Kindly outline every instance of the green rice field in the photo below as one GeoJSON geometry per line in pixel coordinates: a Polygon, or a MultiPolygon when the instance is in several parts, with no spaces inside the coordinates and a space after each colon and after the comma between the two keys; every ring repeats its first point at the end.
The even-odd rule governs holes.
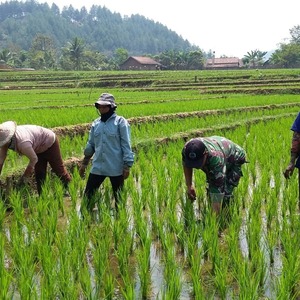
{"type": "Polygon", "coordinates": [[[0,123],[13,119],[18,124],[35,124],[53,129],[59,138],[62,154],[73,179],[69,188],[70,196],[66,197],[60,181],[49,172],[42,195],[38,196],[33,183],[20,190],[16,184],[29,161],[10,150],[0,177],[0,299],[146,299],[153,300],[244,299],[300,299],[300,233],[298,171],[287,181],[282,174],[289,162],[292,133],[291,126],[300,109],[300,69],[254,70],[192,71],[60,72],[0,72],[0,123]],[[97,194],[97,206],[92,215],[82,215],[79,210],[87,178],[79,177],[78,168],[87,141],[90,124],[98,117],[94,103],[102,92],[112,93],[116,99],[118,115],[124,116],[130,122],[132,146],[136,158],[129,177],[126,181],[118,216],[116,216],[110,181],[105,182],[97,194]],[[243,166],[243,177],[234,192],[234,200],[229,209],[216,216],[212,211],[206,195],[205,175],[197,169],[193,176],[198,198],[192,204],[187,197],[180,153],[185,142],[195,136],[222,135],[241,145],[246,150],[248,163],[243,166]]]}

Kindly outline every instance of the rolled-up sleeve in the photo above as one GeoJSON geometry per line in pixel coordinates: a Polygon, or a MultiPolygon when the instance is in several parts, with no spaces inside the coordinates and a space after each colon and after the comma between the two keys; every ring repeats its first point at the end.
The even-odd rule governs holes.
{"type": "Polygon", "coordinates": [[[24,155],[29,159],[29,162],[28,167],[34,168],[37,162],[38,162],[38,158],[37,155],[34,150],[31,143],[29,142],[24,142],[20,148],[19,147],[19,152],[24,155]]]}

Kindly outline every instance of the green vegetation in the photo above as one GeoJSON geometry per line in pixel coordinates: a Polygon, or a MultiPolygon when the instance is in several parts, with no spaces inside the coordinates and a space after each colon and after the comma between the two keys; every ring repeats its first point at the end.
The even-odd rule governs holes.
{"type": "Polygon", "coordinates": [[[119,48],[125,48],[130,52],[155,54],[164,50],[176,48],[182,50],[186,50],[192,46],[189,43],[174,32],[170,30],[163,25],[139,15],[134,15],[124,18],[118,13],[114,13],[104,7],[93,5],[89,11],[83,6],[81,10],[76,9],[71,5],[60,10],[54,2],[51,7],[46,3],[13,1],[0,4],[0,21],[2,32],[7,36],[6,43],[1,48],[15,42],[23,50],[28,51],[32,46],[32,42],[39,36],[38,33],[43,32],[46,38],[44,41],[44,51],[52,50],[56,48],[60,49],[75,37],[82,39],[93,49],[104,53],[114,51],[119,48]],[[129,38],[134,35],[136,39],[129,38]],[[19,30],[15,30],[16,25],[19,30]]]}
{"type": "MultiPolygon", "coordinates": [[[[113,13],[104,7],[93,5],[88,12],[84,6],[79,10],[70,5],[61,9],[54,3],[50,6],[46,3],[40,4],[34,1],[19,2],[15,1],[7,1],[0,4],[0,33],[1,37],[0,46],[0,70],[2,69],[3,62],[14,68],[32,68],[39,70],[118,70],[121,64],[130,56],[150,56],[170,70],[199,70],[204,68],[205,59],[213,57],[214,53],[210,50],[206,53],[200,49],[201,45],[195,46],[165,26],[139,15],[122,16],[118,13],[113,13]]],[[[269,59],[265,58],[266,53],[257,49],[248,51],[241,59],[243,60],[243,68],[299,68],[300,56],[300,26],[297,25],[290,29],[290,39],[288,43],[281,43],[269,59]]]]}
{"type": "MultiPolygon", "coordinates": [[[[80,215],[79,210],[86,179],[81,179],[76,168],[76,159],[71,166],[73,178],[69,198],[64,198],[62,185],[57,178],[49,176],[41,198],[30,188],[19,191],[14,188],[14,181],[28,161],[11,152],[5,164],[1,180],[0,220],[0,293],[3,299],[19,298],[38,299],[261,299],[296,299],[300,296],[299,259],[299,212],[297,175],[286,181],[282,174],[289,160],[291,137],[290,127],[299,111],[300,104],[298,94],[290,91],[289,81],[295,90],[300,87],[296,80],[300,70],[263,70],[261,80],[255,71],[219,72],[152,72],[160,78],[149,87],[140,83],[149,79],[149,73],[81,73],[80,78],[88,78],[92,83],[99,75],[118,79],[119,85],[108,87],[77,87],[75,83],[76,73],[49,73],[49,79],[45,73],[8,73],[1,77],[1,122],[12,119],[21,124],[32,123],[54,128],[59,136],[64,160],[82,157],[90,123],[97,117],[93,104],[101,92],[107,91],[115,94],[119,113],[130,120],[135,160],[130,176],[126,181],[118,217],[114,213],[114,205],[108,181],[99,191],[98,210],[92,215],[80,215]],[[201,172],[194,173],[198,199],[193,204],[187,200],[181,161],[181,150],[186,140],[199,135],[223,135],[244,147],[249,161],[243,168],[243,176],[234,194],[234,202],[228,211],[217,218],[212,212],[206,196],[205,179],[201,172]],[[70,87],[41,86],[48,81],[65,77],[70,87]],[[197,75],[197,84],[207,82],[212,93],[203,93],[193,80],[197,75]],[[15,82],[15,89],[4,88],[14,76],[24,78],[15,82]],[[248,83],[236,93],[236,85],[240,80],[248,83]],[[221,86],[232,93],[218,93],[221,86]],[[139,83],[135,85],[132,77],[137,76],[139,83]],[[133,82],[124,88],[123,82],[133,82]],[[13,209],[6,212],[7,205],[13,209]]],[[[67,83],[61,78],[60,85],[67,83]]]]}
{"type": "MultiPolygon", "coordinates": [[[[80,10],[76,9],[71,5],[60,10],[54,2],[51,7],[46,3],[41,4],[34,1],[8,1],[0,4],[0,24],[1,30],[0,59],[14,67],[21,68],[32,68],[42,70],[46,69],[55,70],[59,69],[68,70],[98,70],[117,69],[121,63],[125,61],[129,55],[141,56],[147,54],[153,56],[161,53],[168,57],[175,53],[177,57],[185,58],[183,54],[191,52],[189,63],[193,61],[194,51],[199,49],[165,26],[139,15],[134,15],[123,17],[118,13],[114,13],[104,7],[93,5],[88,12],[84,5],[80,10]]],[[[194,62],[194,66],[199,66],[199,62],[194,62]]]]}

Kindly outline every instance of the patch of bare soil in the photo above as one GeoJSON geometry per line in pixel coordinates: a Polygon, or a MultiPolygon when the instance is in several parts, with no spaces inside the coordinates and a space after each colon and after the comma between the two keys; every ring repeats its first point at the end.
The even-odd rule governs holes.
{"type": "Polygon", "coordinates": [[[88,133],[91,125],[90,123],[86,124],[82,124],[59,127],[56,127],[52,129],[57,135],[62,136],[68,136],[72,137],[78,135],[83,135],[86,133],[88,133]]]}

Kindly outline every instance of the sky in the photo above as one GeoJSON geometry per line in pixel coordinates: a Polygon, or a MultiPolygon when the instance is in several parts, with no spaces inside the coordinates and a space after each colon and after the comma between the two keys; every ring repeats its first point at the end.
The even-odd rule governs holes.
{"type": "Polygon", "coordinates": [[[228,57],[237,57],[241,58],[249,52],[253,50],[267,51],[267,52],[278,49],[280,43],[288,43],[291,36],[289,30],[295,26],[300,25],[300,19],[299,15],[300,7],[300,0],[252,0],[248,1],[242,0],[151,0],[87,0],[83,1],[73,0],[38,0],[39,4],[47,2],[50,6],[54,3],[61,9],[65,6],[71,5],[77,9],[81,9],[84,5],[88,12],[92,5],[97,5],[108,9],[113,12],[119,13],[123,16],[130,16],[133,14],[139,14],[149,19],[164,25],[204,51],[215,51],[215,58],[224,55],[228,57]]]}

